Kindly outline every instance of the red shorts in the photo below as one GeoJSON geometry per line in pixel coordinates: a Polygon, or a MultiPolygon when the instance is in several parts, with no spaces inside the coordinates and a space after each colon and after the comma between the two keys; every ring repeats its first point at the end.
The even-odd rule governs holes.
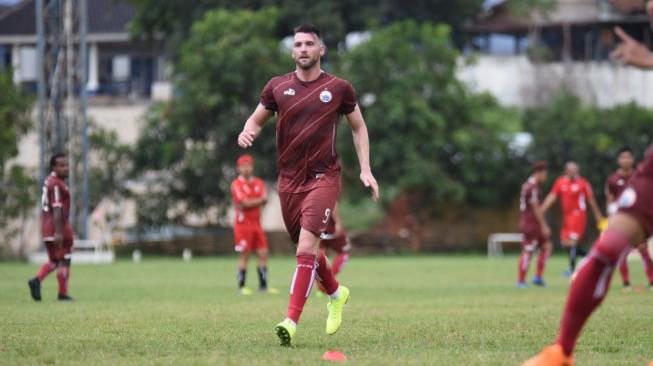
{"type": "Polygon", "coordinates": [[[336,236],[332,236],[329,234],[322,234],[321,236],[322,240],[320,245],[323,250],[329,249],[334,251],[337,253],[344,253],[349,251],[351,247],[348,237],[345,233],[340,233],[342,234],[336,236]]]}
{"type": "Polygon", "coordinates": [[[54,262],[66,260],[70,260],[72,252],[73,244],[73,239],[64,239],[63,244],[61,245],[56,245],[51,241],[46,241],[45,244],[49,259],[50,262],[54,262]]]}
{"type": "Polygon", "coordinates": [[[628,187],[623,192],[618,199],[619,211],[632,215],[638,220],[648,235],[653,235],[653,177],[642,175],[638,175],[629,180],[628,187]]]}
{"type": "Polygon", "coordinates": [[[279,193],[283,219],[288,232],[293,242],[298,243],[301,227],[317,236],[326,231],[330,216],[338,199],[340,191],[340,187],[329,186],[327,187],[318,187],[306,192],[296,193],[279,193]]]}
{"type": "Polygon", "coordinates": [[[523,237],[521,245],[523,250],[528,251],[533,251],[541,246],[549,240],[549,238],[546,238],[541,231],[539,225],[535,226],[523,228],[521,230],[523,237]]]}
{"type": "Polygon", "coordinates": [[[260,250],[269,248],[266,236],[261,226],[257,225],[238,224],[234,226],[235,252],[249,252],[253,250],[260,250]]]}
{"type": "Polygon", "coordinates": [[[580,241],[584,235],[585,231],[587,216],[586,218],[586,214],[570,214],[563,217],[563,225],[560,234],[560,240],[564,242],[571,240],[580,241]]]}

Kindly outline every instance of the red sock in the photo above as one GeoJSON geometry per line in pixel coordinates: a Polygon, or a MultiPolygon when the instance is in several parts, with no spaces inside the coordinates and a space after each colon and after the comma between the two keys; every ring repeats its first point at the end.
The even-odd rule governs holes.
{"type": "Polygon", "coordinates": [[[629,275],[629,271],[627,254],[619,264],[619,269],[622,279],[623,284],[630,283],[629,275]]]}
{"type": "Polygon", "coordinates": [[[56,264],[52,262],[47,262],[42,265],[37,273],[36,277],[42,282],[47,276],[49,274],[57,268],[56,264]]]}
{"type": "Polygon", "coordinates": [[[332,265],[332,272],[334,276],[338,274],[349,259],[349,254],[347,253],[338,253],[334,259],[332,265]]]}
{"type": "Polygon", "coordinates": [[[57,273],[57,278],[59,286],[59,294],[63,295],[67,295],[67,285],[70,271],[68,266],[60,266],[57,273]]]}
{"type": "Polygon", "coordinates": [[[567,355],[572,355],[578,337],[584,324],[591,314],[600,304],[608,291],[614,268],[617,264],[630,251],[630,245],[626,236],[617,230],[608,228],[597,241],[586,259],[577,271],[576,277],[572,282],[562,318],[558,336],[556,343],[560,344],[567,355]]]}
{"type": "Polygon", "coordinates": [[[640,255],[641,255],[644,267],[649,283],[649,284],[653,284],[653,263],[649,254],[647,247],[645,245],[640,248],[640,255]]]}
{"type": "Polygon", "coordinates": [[[325,254],[321,252],[318,258],[317,275],[319,281],[325,290],[326,294],[331,295],[335,293],[338,290],[339,284],[334,275],[325,254]]]}
{"type": "Polygon", "coordinates": [[[543,275],[544,269],[547,261],[551,253],[551,252],[550,248],[549,250],[540,250],[540,252],[538,255],[537,265],[536,270],[536,276],[541,278],[543,275]]]}
{"type": "Polygon", "coordinates": [[[523,283],[525,280],[526,275],[530,264],[531,256],[531,252],[530,252],[523,250],[519,258],[518,267],[518,283],[523,283]]]}
{"type": "Polygon", "coordinates": [[[291,319],[296,323],[298,322],[311,289],[315,277],[316,257],[313,255],[305,254],[301,254],[296,256],[297,266],[290,288],[290,298],[288,308],[287,317],[291,319]]]}

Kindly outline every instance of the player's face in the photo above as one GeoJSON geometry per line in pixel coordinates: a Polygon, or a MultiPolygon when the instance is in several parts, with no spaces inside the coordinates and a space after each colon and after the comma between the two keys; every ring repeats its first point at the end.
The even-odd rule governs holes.
{"type": "Polygon", "coordinates": [[[308,70],[317,65],[320,59],[324,54],[325,49],[321,40],[313,33],[296,33],[294,36],[294,40],[292,52],[292,57],[298,67],[304,70],[308,70]]]}
{"type": "Polygon", "coordinates": [[[239,174],[246,178],[248,178],[252,175],[253,171],[253,165],[248,163],[243,163],[245,164],[240,164],[238,167],[239,174]]]}
{"type": "Polygon", "coordinates": [[[619,167],[623,169],[629,170],[633,168],[634,162],[634,158],[633,156],[630,152],[626,151],[619,154],[617,161],[619,167]]]}
{"type": "Polygon", "coordinates": [[[569,177],[577,177],[579,174],[579,168],[577,164],[575,163],[567,163],[565,167],[565,174],[569,177]]]}
{"type": "Polygon", "coordinates": [[[547,180],[548,176],[548,171],[546,170],[541,170],[536,173],[536,179],[541,183],[545,182],[547,180]]]}
{"type": "Polygon", "coordinates": [[[56,160],[56,163],[53,169],[58,178],[64,179],[68,178],[69,174],[69,164],[67,159],[63,157],[61,157],[56,160]]]}

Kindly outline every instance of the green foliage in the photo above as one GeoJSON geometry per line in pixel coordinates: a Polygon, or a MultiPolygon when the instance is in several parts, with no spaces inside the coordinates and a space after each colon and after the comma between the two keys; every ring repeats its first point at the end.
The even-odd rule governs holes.
{"type": "Polygon", "coordinates": [[[28,209],[35,203],[36,192],[35,183],[22,166],[16,165],[8,167],[8,161],[18,155],[18,142],[32,127],[30,116],[32,101],[29,95],[13,83],[11,72],[0,71],[0,225],[6,224],[9,219],[18,217],[25,214],[28,209]]]}
{"type": "MultiPolygon", "coordinates": [[[[518,179],[514,174],[505,174],[514,168],[516,162],[508,143],[512,133],[519,130],[519,115],[499,107],[494,99],[488,95],[473,95],[455,76],[458,53],[450,44],[448,26],[405,21],[374,31],[371,39],[355,48],[342,57],[341,73],[355,85],[370,132],[373,169],[385,192],[410,192],[416,212],[430,210],[435,202],[450,201],[486,205],[495,205],[509,202],[518,179]]],[[[348,167],[356,167],[355,153],[351,142],[340,144],[343,159],[348,167]]],[[[346,170],[346,181],[352,186],[357,178],[357,170],[346,170]]]]}
{"type": "Polygon", "coordinates": [[[533,142],[529,153],[532,159],[544,159],[549,162],[553,180],[561,171],[566,161],[573,160],[579,164],[582,173],[592,184],[596,191],[600,192],[608,175],[616,169],[615,159],[617,150],[623,146],[630,146],[640,158],[653,139],[653,131],[650,124],[653,119],[653,111],[630,104],[603,110],[585,104],[577,97],[565,90],[560,90],[547,106],[529,110],[524,115],[524,128],[533,135],[533,142]]]}
{"type": "Polygon", "coordinates": [[[107,130],[95,124],[91,124],[89,139],[92,157],[90,161],[97,161],[97,164],[91,164],[89,168],[89,198],[90,212],[104,198],[123,196],[127,194],[125,184],[129,179],[129,174],[131,170],[131,150],[130,146],[120,143],[116,132],[107,130]]]}
{"type": "MultiPolygon", "coordinates": [[[[201,212],[209,207],[223,207],[229,196],[229,181],[235,177],[235,159],[244,152],[235,143],[245,121],[257,104],[260,91],[270,77],[288,70],[292,60],[280,47],[279,39],[273,36],[279,12],[271,7],[257,12],[245,10],[215,10],[207,12],[202,20],[194,24],[189,38],[184,42],[176,71],[178,97],[169,104],[156,105],[148,112],[144,129],[135,148],[134,165],[137,172],[142,173],[153,170],[161,171],[159,184],[149,186],[152,194],[166,195],[165,200],[158,203],[159,210],[150,214],[159,216],[178,204],[191,212],[201,212]]],[[[274,174],[274,128],[267,128],[250,152],[257,160],[256,174],[270,179],[274,174]]],[[[146,222],[155,220],[142,217],[146,222]]]]}

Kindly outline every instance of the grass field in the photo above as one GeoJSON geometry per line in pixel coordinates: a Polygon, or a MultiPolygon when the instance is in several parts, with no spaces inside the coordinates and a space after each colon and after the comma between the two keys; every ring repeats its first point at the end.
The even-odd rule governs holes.
{"type": "MultiPolygon", "coordinates": [[[[44,302],[34,303],[29,297],[26,281],[38,267],[19,263],[0,263],[0,363],[19,365],[33,364],[134,365],[168,364],[229,365],[302,365],[319,364],[322,353],[328,349],[337,349],[348,355],[351,365],[517,365],[554,338],[568,283],[561,275],[564,267],[563,257],[552,257],[547,276],[549,288],[514,289],[516,257],[493,260],[470,256],[425,256],[420,257],[354,257],[344,270],[340,280],[352,289],[352,297],[345,313],[345,322],[339,333],[330,337],[324,334],[325,299],[312,296],[305,309],[295,346],[289,349],[279,347],[272,329],[285,313],[287,287],[294,267],[293,258],[274,258],[271,262],[271,282],[283,291],[281,295],[240,296],[235,290],[235,258],[196,259],[189,263],[176,259],[146,259],[139,265],[124,260],[108,266],[73,266],[70,293],[77,298],[74,303],[56,303],[56,277],[51,275],[43,285],[44,302]]],[[[653,357],[653,292],[622,293],[617,279],[607,300],[589,323],[577,349],[577,365],[646,365],[653,357]]],[[[640,263],[633,262],[631,278],[641,285],[644,281],[640,263]]],[[[256,286],[255,271],[251,262],[248,284],[256,286]]]]}

